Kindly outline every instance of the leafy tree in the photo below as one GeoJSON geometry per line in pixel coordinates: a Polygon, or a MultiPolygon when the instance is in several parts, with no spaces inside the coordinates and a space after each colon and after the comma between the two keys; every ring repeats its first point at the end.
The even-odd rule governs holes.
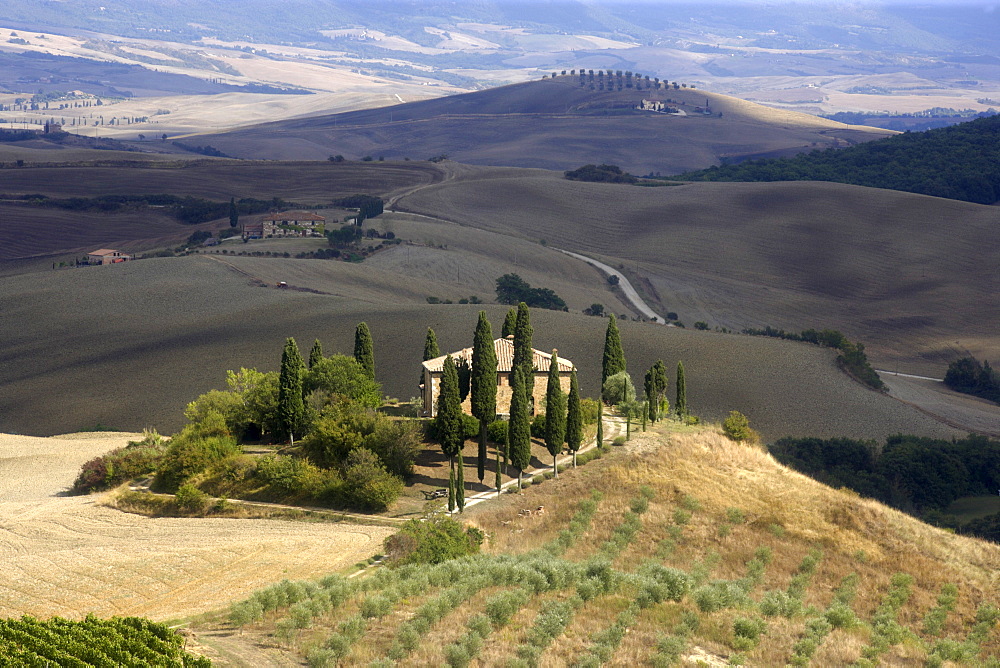
{"type": "Polygon", "coordinates": [[[229,206],[229,223],[232,229],[233,228],[237,227],[239,219],[239,213],[236,205],[235,198],[231,198],[229,206]]]}
{"type": "Polygon", "coordinates": [[[305,406],[303,400],[303,378],[304,364],[294,338],[289,337],[286,341],[282,356],[279,380],[278,410],[280,423],[284,434],[288,437],[290,442],[294,444],[294,433],[300,430],[305,416],[305,406]]]}
{"type": "Polygon", "coordinates": [[[611,376],[606,380],[602,389],[602,397],[605,403],[613,405],[617,405],[623,402],[630,402],[635,400],[635,388],[628,373],[623,371],[611,376]]]}
{"type": "Polygon", "coordinates": [[[583,421],[576,368],[571,371],[570,384],[570,389],[567,401],[566,434],[566,441],[568,449],[573,455],[573,463],[576,468],[576,454],[582,444],[583,434],[583,421]]]}
{"type": "Polygon", "coordinates": [[[375,378],[375,367],[372,336],[367,324],[362,322],[357,325],[355,334],[354,353],[354,357],[358,362],[366,371],[373,381],[375,378]]]}
{"type": "Polygon", "coordinates": [[[426,361],[440,356],[440,353],[434,329],[428,328],[424,348],[422,360],[426,361]]]}
{"type": "Polygon", "coordinates": [[[524,302],[531,307],[568,311],[568,307],[564,301],[549,288],[533,288],[517,274],[506,274],[496,280],[496,292],[499,304],[513,304],[524,302]]]}
{"type": "Polygon", "coordinates": [[[377,512],[384,511],[396,501],[404,488],[402,479],[388,472],[376,454],[366,448],[362,447],[351,452],[348,456],[344,473],[345,479],[352,482],[348,490],[348,501],[354,506],[377,512]]]}
{"type": "Polygon", "coordinates": [[[328,358],[321,358],[306,373],[304,379],[304,388],[307,395],[314,393],[326,393],[330,399],[346,397],[368,408],[377,408],[382,402],[382,386],[370,376],[365,368],[353,358],[343,355],[336,354],[328,358]]]}
{"type": "Polygon", "coordinates": [[[564,172],[564,178],[571,180],[594,182],[617,183],[633,184],[638,181],[637,177],[622,171],[620,167],[614,165],[602,164],[600,165],[588,164],[577,169],[564,172]]]}
{"type": "Polygon", "coordinates": [[[622,346],[616,317],[613,315],[608,318],[602,365],[602,387],[607,379],[611,376],[626,371],[626,362],[622,346]]]}
{"type": "Polygon", "coordinates": [[[981,397],[991,401],[1000,403],[1000,376],[992,368],[988,361],[982,362],[971,356],[954,361],[950,364],[944,379],[945,384],[953,390],[981,397]]]}
{"type": "Polygon", "coordinates": [[[506,315],[501,334],[503,338],[513,335],[515,330],[517,318],[517,309],[516,307],[509,310],[506,315]]]}
{"type": "Polygon", "coordinates": [[[458,375],[453,358],[449,354],[445,359],[438,400],[437,415],[435,419],[437,433],[444,455],[450,459],[449,510],[453,510],[455,506],[455,457],[461,450],[464,440],[464,432],[462,424],[462,411],[458,388],[458,375]]]}
{"type": "Polygon", "coordinates": [[[322,345],[319,339],[315,339],[314,343],[310,351],[308,362],[308,368],[311,370],[317,362],[323,359],[322,345]]]}
{"type": "Polygon", "coordinates": [[[478,474],[480,482],[484,480],[487,454],[487,444],[488,426],[496,419],[497,375],[497,360],[490,323],[485,311],[480,311],[477,325],[474,336],[471,377],[470,381],[472,398],[471,403],[472,414],[479,420],[480,425],[478,459],[478,474]]]}
{"type": "Polygon", "coordinates": [[[553,457],[553,473],[558,478],[557,456],[561,453],[566,436],[567,422],[567,401],[566,396],[561,390],[558,360],[558,351],[553,348],[547,384],[546,399],[545,444],[548,451],[553,457]]]}
{"type": "Polygon", "coordinates": [[[688,413],[686,397],[686,383],[684,367],[682,361],[678,361],[676,376],[676,389],[675,410],[677,415],[681,418],[685,417],[688,413]]]}
{"type": "Polygon", "coordinates": [[[724,435],[731,440],[740,442],[752,440],[754,433],[749,424],[748,418],[738,411],[733,410],[723,422],[722,426],[724,435]]]}

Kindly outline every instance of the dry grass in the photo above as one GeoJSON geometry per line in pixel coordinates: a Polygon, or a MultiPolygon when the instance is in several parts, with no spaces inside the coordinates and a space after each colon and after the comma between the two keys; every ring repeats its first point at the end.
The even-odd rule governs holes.
{"type": "Polygon", "coordinates": [[[400,208],[526,239],[546,238],[550,245],[591,254],[627,271],[656,311],[675,311],[689,327],[697,320],[733,329],[771,325],[796,331],[812,327],[838,329],[864,342],[877,362],[893,369],[941,377],[945,364],[967,350],[982,358],[993,357],[1000,343],[992,324],[983,314],[1000,310],[998,278],[993,268],[1000,262],[1000,214],[995,208],[898,192],[826,183],[695,183],[667,189],[570,182],[553,173],[493,168],[467,169],[448,181],[402,198],[400,208]]]}
{"type": "MultiPolygon", "coordinates": [[[[979,605],[997,602],[1000,546],[949,534],[878,504],[833,490],[782,467],[760,449],[733,443],[713,429],[679,431],[666,424],[612,451],[610,455],[560,478],[470,509],[462,519],[488,531],[487,551],[496,554],[527,554],[552,538],[566,525],[578,502],[596,489],[604,493],[592,525],[565,556],[573,560],[589,560],[621,519],[622,513],[644,484],[655,492],[647,511],[641,514],[642,530],[616,563],[619,570],[629,573],[648,560],[693,573],[700,562],[708,564],[707,577],[733,580],[745,576],[747,562],[761,546],[769,549],[773,557],[760,582],[749,593],[758,602],[766,590],[787,588],[805,555],[818,548],[823,555],[805,591],[803,612],[790,618],[772,617],[758,646],[746,652],[749,665],[786,665],[807,621],[831,604],[834,589],[849,572],[859,576],[858,596],[851,607],[863,622],[868,622],[888,590],[891,574],[902,571],[913,576],[912,596],[900,612],[899,622],[921,639],[893,646],[880,658],[885,665],[915,665],[923,662],[935,638],[922,634],[922,620],[946,582],[958,586],[959,601],[945,624],[944,637],[964,639],[979,605]],[[675,524],[675,510],[687,508],[692,514],[671,554],[663,554],[660,544],[675,524]],[[545,516],[519,518],[520,507],[546,505],[545,516]],[[720,535],[718,527],[727,520],[733,527],[728,535],[720,535]],[[744,512],[742,523],[731,510],[735,507],[744,512]]],[[[648,665],[658,639],[678,627],[683,615],[697,614],[700,624],[688,639],[684,654],[721,666],[734,654],[733,618],[761,616],[752,602],[743,608],[699,613],[690,596],[681,601],[657,603],[641,611],[613,655],[610,665],[648,665]]],[[[566,629],[543,652],[540,666],[574,665],[589,651],[594,640],[634,598],[629,587],[580,604],[566,629]]],[[[517,647],[526,640],[544,602],[572,597],[573,588],[533,596],[525,593],[524,603],[507,624],[486,636],[472,665],[502,665],[514,658],[517,647]]],[[[465,633],[467,619],[483,611],[487,599],[501,589],[492,587],[480,591],[433,626],[402,665],[443,665],[446,647],[465,633]]],[[[356,643],[342,665],[366,665],[385,654],[400,626],[426,598],[422,595],[399,602],[393,612],[381,620],[369,620],[364,642],[356,643]]],[[[865,625],[853,629],[835,630],[820,644],[812,665],[846,665],[857,660],[870,635],[865,625]]],[[[338,622],[357,612],[356,603],[350,603],[334,615],[315,622],[283,655],[292,661],[312,642],[322,641],[338,622]]],[[[252,643],[266,646],[273,619],[253,627],[252,643]]],[[[983,642],[981,658],[998,656],[1000,641],[995,632],[983,642]]]]}

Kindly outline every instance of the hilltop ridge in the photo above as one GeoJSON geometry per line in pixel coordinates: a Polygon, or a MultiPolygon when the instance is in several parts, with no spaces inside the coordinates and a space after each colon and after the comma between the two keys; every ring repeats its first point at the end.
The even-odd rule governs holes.
{"type": "Polygon", "coordinates": [[[634,173],[672,173],[755,156],[792,154],[809,149],[845,146],[889,135],[891,131],[844,124],[796,112],[777,110],[730,97],[680,85],[666,89],[642,80],[640,88],[624,86],[601,90],[588,73],[583,80],[578,74],[562,76],[418,102],[340,114],[308,117],[247,127],[221,133],[196,135],[198,143],[207,143],[234,157],[278,159],[321,159],[337,153],[355,159],[363,156],[417,159],[445,155],[454,160],[475,164],[533,167],[564,170],[594,161],[615,163],[634,173]],[[644,100],[662,104],[658,111],[641,109],[644,100]],[[635,150],[638,141],[644,150],[635,150]]]}

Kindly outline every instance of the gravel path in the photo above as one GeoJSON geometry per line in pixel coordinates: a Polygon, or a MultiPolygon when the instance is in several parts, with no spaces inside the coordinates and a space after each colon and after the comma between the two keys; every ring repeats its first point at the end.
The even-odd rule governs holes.
{"type": "Polygon", "coordinates": [[[562,249],[554,248],[554,249],[573,257],[584,261],[596,267],[610,276],[616,276],[619,282],[618,284],[627,298],[643,315],[651,320],[660,324],[666,324],[666,319],[654,312],[645,302],[624,275],[608,265],[587,256],[562,249]]]}

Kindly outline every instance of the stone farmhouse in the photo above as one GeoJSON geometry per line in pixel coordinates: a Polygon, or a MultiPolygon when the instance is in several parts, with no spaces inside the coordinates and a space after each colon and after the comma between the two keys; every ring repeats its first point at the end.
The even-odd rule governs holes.
{"type": "Polygon", "coordinates": [[[258,222],[250,222],[243,225],[242,239],[255,239],[289,237],[322,237],[325,232],[326,217],[311,212],[299,211],[290,211],[271,214],[258,222]]]}
{"type": "MultiPolygon", "coordinates": [[[[494,344],[497,360],[497,415],[505,417],[509,415],[511,396],[511,370],[514,350],[512,337],[495,339],[494,344]]],[[[421,387],[421,394],[423,401],[423,416],[436,417],[437,403],[446,355],[422,362],[423,373],[421,387]]],[[[551,354],[532,349],[534,370],[531,402],[532,414],[542,405],[546,392],[549,372],[553,359],[551,354]]],[[[561,388],[564,392],[569,393],[571,373],[575,367],[571,361],[561,357],[557,357],[561,388]]],[[[473,348],[470,347],[450,354],[457,364],[462,360],[467,361],[471,368],[473,348]]],[[[471,414],[471,394],[463,401],[462,408],[465,413],[471,414]]]]}
{"type": "Polygon", "coordinates": [[[112,249],[99,249],[92,252],[88,253],[87,260],[89,265],[104,265],[124,262],[134,259],[133,256],[118,250],[112,249]]]}

